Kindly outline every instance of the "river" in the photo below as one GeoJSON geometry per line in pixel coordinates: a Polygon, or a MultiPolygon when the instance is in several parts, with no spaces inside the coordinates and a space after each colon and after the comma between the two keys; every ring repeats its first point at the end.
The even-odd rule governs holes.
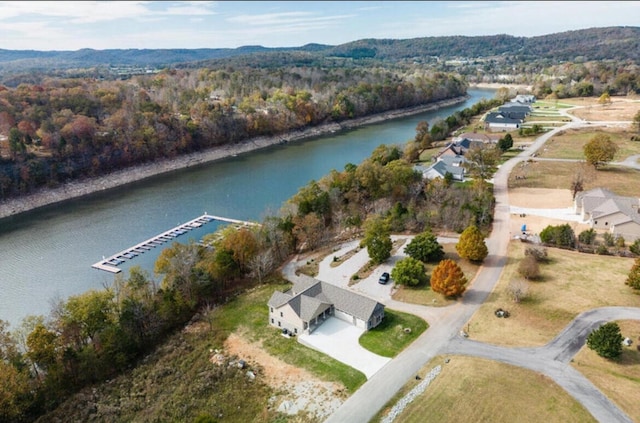
{"type": "MultiPolygon", "coordinates": [[[[347,163],[359,164],[380,144],[403,144],[414,137],[417,123],[425,120],[430,123],[474,104],[483,98],[492,99],[495,90],[471,89],[469,100],[454,106],[284,145],[276,146],[199,166],[153,177],[121,187],[0,220],[0,319],[9,322],[14,329],[26,315],[48,315],[53,300],[112,285],[114,274],[91,268],[93,263],[206,213],[242,220],[261,221],[266,215],[275,215],[284,202],[310,181],[319,179],[333,169],[342,170],[347,163]]],[[[119,266],[126,277],[131,266],[138,265],[152,273],[154,262],[160,250],[156,248],[119,266]]],[[[191,238],[198,239],[217,228],[215,221],[179,237],[177,241],[186,243],[191,238]]]]}

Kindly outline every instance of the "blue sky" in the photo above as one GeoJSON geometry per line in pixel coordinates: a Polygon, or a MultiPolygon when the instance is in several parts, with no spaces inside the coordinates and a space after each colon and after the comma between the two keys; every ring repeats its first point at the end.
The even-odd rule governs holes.
{"type": "Polygon", "coordinates": [[[461,35],[469,36],[503,34],[528,37],[584,28],[612,26],[640,26],[640,2],[620,2],[478,1],[426,2],[414,1],[331,1],[327,2],[317,1],[160,1],[0,1],[0,49],[62,50],[132,48],[233,48],[245,45],[261,45],[267,47],[292,47],[312,43],[335,45],[364,38],[399,39],[434,36],[461,35]]]}

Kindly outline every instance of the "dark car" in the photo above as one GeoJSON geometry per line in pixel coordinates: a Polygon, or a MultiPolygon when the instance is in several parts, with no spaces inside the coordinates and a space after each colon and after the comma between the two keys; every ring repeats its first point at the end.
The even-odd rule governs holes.
{"type": "Polygon", "coordinates": [[[388,272],[383,272],[380,277],[379,279],[379,283],[381,284],[385,284],[389,281],[390,277],[390,276],[388,272]]]}

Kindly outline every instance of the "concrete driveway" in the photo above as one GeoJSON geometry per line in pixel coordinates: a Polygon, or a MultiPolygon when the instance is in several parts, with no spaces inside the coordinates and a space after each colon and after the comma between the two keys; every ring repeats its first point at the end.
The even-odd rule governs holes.
{"type": "Polygon", "coordinates": [[[365,349],[359,345],[358,339],[365,332],[351,324],[334,317],[330,317],[323,323],[311,334],[304,334],[299,336],[299,342],[305,345],[328,355],[335,359],[352,367],[364,373],[368,379],[388,363],[392,359],[377,355],[365,349]]]}

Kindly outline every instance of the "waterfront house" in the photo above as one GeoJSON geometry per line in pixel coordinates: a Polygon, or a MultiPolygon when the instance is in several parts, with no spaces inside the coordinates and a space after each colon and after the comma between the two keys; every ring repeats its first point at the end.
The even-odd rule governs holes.
{"type": "Polygon", "coordinates": [[[334,317],[350,323],[359,328],[369,330],[379,325],[384,317],[384,305],[368,297],[337,286],[302,275],[301,280],[294,283],[290,290],[283,292],[275,291],[268,302],[269,312],[269,324],[295,335],[305,333],[310,334],[329,317],[334,317]]]}

